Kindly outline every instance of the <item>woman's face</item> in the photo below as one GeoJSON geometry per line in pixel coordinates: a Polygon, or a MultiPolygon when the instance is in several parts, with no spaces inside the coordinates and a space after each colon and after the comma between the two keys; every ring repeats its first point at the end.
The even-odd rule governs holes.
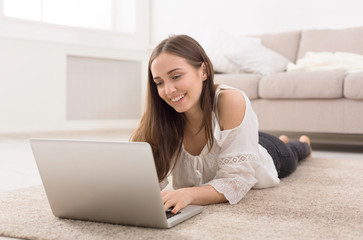
{"type": "Polygon", "coordinates": [[[199,103],[202,90],[203,81],[207,79],[207,75],[205,69],[205,65],[203,64],[197,69],[188,63],[186,59],[169,53],[162,53],[154,59],[151,65],[151,72],[158,91],[159,96],[179,113],[186,112],[200,111],[200,105],[199,103]]]}

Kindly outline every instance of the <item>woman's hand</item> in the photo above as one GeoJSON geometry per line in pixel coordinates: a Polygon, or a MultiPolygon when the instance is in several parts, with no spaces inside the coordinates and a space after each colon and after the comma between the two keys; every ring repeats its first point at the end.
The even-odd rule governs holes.
{"type": "Polygon", "coordinates": [[[161,191],[162,200],[164,205],[164,209],[165,211],[171,207],[174,207],[172,211],[173,214],[175,214],[187,206],[192,203],[192,196],[186,187],[181,189],[175,190],[169,190],[161,191]]]}
{"type": "Polygon", "coordinates": [[[171,213],[175,214],[182,209],[191,204],[200,205],[214,204],[217,203],[226,202],[227,200],[224,195],[218,192],[210,185],[204,185],[202,186],[186,188],[182,188],[177,190],[169,190],[161,191],[162,200],[163,202],[165,211],[171,207],[175,207],[174,208],[171,213]]]}

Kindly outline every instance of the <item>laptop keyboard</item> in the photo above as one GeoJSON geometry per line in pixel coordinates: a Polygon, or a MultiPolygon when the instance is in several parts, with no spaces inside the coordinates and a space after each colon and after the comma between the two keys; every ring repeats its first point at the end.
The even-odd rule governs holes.
{"type": "Polygon", "coordinates": [[[177,215],[181,213],[182,212],[176,212],[178,213],[174,214],[171,212],[173,209],[174,208],[169,208],[169,209],[165,211],[167,219],[168,219],[177,215]]]}

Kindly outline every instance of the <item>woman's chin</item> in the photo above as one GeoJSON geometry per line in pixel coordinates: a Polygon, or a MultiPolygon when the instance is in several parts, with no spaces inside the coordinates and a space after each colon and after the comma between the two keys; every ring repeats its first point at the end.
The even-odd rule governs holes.
{"type": "Polygon", "coordinates": [[[183,104],[176,104],[178,105],[174,104],[170,104],[172,105],[169,104],[175,111],[179,113],[185,113],[183,112],[187,111],[187,107],[183,104]]]}
{"type": "Polygon", "coordinates": [[[174,107],[174,110],[179,113],[183,113],[186,111],[184,109],[180,108],[174,107]]]}

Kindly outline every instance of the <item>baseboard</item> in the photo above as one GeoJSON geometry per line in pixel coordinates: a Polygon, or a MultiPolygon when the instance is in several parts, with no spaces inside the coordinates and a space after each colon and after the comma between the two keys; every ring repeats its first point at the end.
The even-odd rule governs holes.
{"type": "Polygon", "coordinates": [[[77,121],[75,120],[71,121],[69,120],[58,124],[40,125],[15,126],[7,126],[0,127],[0,132],[1,136],[6,135],[26,134],[33,133],[39,133],[60,132],[95,131],[105,131],[117,129],[129,131],[135,129],[139,123],[139,119],[125,119],[121,120],[105,120],[83,121],[77,121]]]}

